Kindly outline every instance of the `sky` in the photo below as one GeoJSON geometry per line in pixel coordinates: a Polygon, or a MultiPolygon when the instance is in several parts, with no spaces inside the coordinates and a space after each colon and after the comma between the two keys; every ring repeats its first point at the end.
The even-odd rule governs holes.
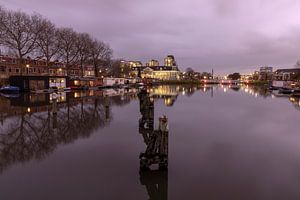
{"type": "Polygon", "coordinates": [[[58,26],[71,27],[77,31],[90,33],[94,37],[109,43],[114,51],[114,58],[121,58],[127,60],[139,60],[145,62],[151,59],[158,59],[161,64],[168,53],[174,55],[181,70],[190,67],[198,71],[209,71],[213,68],[217,74],[223,74],[237,72],[246,73],[267,65],[276,68],[292,68],[300,58],[300,1],[296,0],[150,0],[38,0],[0,0],[0,4],[8,9],[19,10],[29,13],[38,13],[48,18],[58,26]]]}

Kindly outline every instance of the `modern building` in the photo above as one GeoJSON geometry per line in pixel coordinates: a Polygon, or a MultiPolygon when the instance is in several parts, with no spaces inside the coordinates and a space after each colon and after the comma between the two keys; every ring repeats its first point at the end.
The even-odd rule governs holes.
{"type": "Polygon", "coordinates": [[[273,67],[264,66],[266,67],[261,67],[259,71],[259,78],[257,79],[264,81],[268,80],[272,80],[273,76],[273,67]]]}

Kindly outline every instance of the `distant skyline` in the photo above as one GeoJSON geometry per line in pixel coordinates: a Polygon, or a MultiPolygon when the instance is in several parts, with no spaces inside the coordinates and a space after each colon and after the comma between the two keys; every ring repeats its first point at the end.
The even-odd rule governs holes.
{"type": "Polygon", "coordinates": [[[140,60],[144,63],[152,59],[156,59],[162,62],[164,57],[169,54],[174,55],[181,71],[189,67],[199,71],[211,71],[212,67],[217,74],[224,74],[238,71],[243,73],[252,71],[266,65],[276,67],[293,67],[300,58],[300,2],[296,0],[253,0],[249,1],[235,0],[154,0],[150,1],[136,0],[87,0],[83,1],[75,0],[54,0],[50,1],[42,0],[1,0],[0,4],[8,9],[19,10],[29,13],[36,12],[48,18],[58,26],[64,26],[71,27],[80,32],[87,32],[99,39],[109,43],[114,51],[114,58],[122,58],[128,60],[140,60]]]}

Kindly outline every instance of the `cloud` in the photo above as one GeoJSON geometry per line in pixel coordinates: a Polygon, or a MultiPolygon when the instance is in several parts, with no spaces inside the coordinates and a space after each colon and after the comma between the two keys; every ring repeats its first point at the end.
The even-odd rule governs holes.
{"type": "Polygon", "coordinates": [[[145,61],[154,58],[161,59],[168,54],[174,54],[182,69],[189,67],[200,70],[209,70],[213,67],[222,74],[236,70],[244,70],[256,68],[263,65],[286,66],[292,66],[299,58],[298,52],[300,19],[300,2],[293,0],[254,0],[250,1],[228,0],[189,0],[185,1],[177,0],[152,1],[134,0],[87,0],[83,1],[77,0],[54,0],[50,1],[42,0],[4,0],[3,6],[13,9],[19,9],[29,12],[37,12],[49,18],[59,26],[73,27],[77,31],[87,32],[98,38],[110,43],[115,52],[114,56],[130,60],[135,59],[145,61]]]}

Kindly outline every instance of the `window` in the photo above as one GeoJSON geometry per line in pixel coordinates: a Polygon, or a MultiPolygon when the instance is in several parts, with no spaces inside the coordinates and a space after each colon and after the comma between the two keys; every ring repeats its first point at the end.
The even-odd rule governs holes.
{"type": "Polygon", "coordinates": [[[5,72],[6,71],[6,67],[4,66],[0,66],[0,72],[5,72]]]}
{"type": "Polygon", "coordinates": [[[12,71],[10,67],[8,70],[11,74],[12,71]]]}
{"type": "Polygon", "coordinates": [[[18,68],[16,68],[16,73],[19,73],[20,71],[20,69],[18,68]]]}

